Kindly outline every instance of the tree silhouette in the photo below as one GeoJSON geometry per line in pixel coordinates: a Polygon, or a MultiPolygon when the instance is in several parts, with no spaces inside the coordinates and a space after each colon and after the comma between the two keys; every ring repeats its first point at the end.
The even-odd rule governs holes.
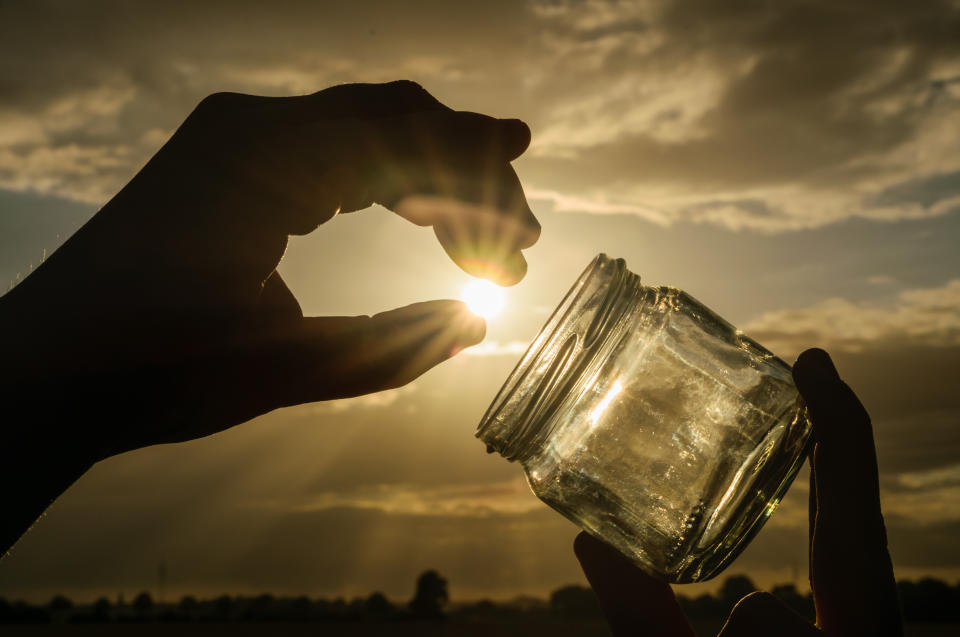
{"type": "Polygon", "coordinates": [[[415,596],[408,606],[415,618],[428,619],[437,619],[443,617],[443,608],[449,600],[447,589],[447,580],[443,578],[434,570],[428,570],[421,574],[417,580],[415,596]]]}
{"type": "Polygon", "coordinates": [[[299,596],[290,603],[290,612],[291,616],[298,618],[302,620],[308,620],[313,609],[313,603],[308,596],[299,596]]]}
{"type": "Polygon", "coordinates": [[[689,617],[695,619],[721,617],[726,615],[723,609],[723,602],[717,598],[709,594],[702,594],[694,598],[690,598],[683,595],[678,595],[678,600],[685,613],[689,617]]]}
{"type": "Polygon", "coordinates": [[[137,595],[132,604],[133,608],[140,617],[145,616],[149,614],[153,607],[153,602],[152,598],[148,592],[144,591],[137,595]]]}
{"type": "Polygon", "coordinates": [[[233,612],[235,604],[233,599],[228,595],[222,595],[215,600],[214,603],[217,617],[221,619],[229,619],[233,612]]]}
{"type": "Polygon", "coordinates": [[[556,590],[550,596],[550,608],[552,612],[566,619],[594,619],[602,616],[597,597],[591,589],[576,585],[569,585],[556,590]]]}
{"type": "Polygon", "coordinates": [[[395,609],[382,592],[373,592],[364,602],[363,613],[365,617],[376,620],[381,620],[388,619],[394,615],[395,609]]]}
{"type": "MultiPolygon", "coordinates": [[[[104,623],[115,621],[161,622],[170,620],[195,621],[389,622],[413,619],[431,620],[444,619],[459,624],[475,622],[523,622],[536,629],[538,621],[555,626],[558,620],[574,623],[600,621],[601,614],[596,597],[589,588],[574,585],[561,587],[550,594],[549,603],[537,598],[519,598],[506,602],[481,601],[463,604],[444,612],[448,599],[448,581],[432,570],[421,573],[416,583],[416,594],[405,609],[396,607],[380,592],[346,601],[342,598],[277,597],[267,594],[251,597],[225,595],[215,599],[199,600],[191,596],[184,596],[176,607],[158,605],[147,592],[140,593],[129,606],[119,598],[115,606],[104,596],[91,605],[73,603],[61,594],[44,603],[35,606],[23,600],[11,601],[0,597],[0,625],[54,623],[104,623]]],[[[932,577],[916,581],[900,581],[898,585],[904,617],[907,622],[953,622],[952,629],[960,622],[960,584],[952,585],[932,577]]],[[[693,621],[716,621],[727,617],[732,604],[755,589],[750,579],[743,576],[730,576],[715,594],[702,594],[694,598],[678,595],[678,600],[687,616],[693,621]]],[[[812,594],[798,591],[794,584],[781,584],[771,589],[774,595],[802,615],[812,618],[814,614],[812,594]]]]}
{"type": "Polygon", "coordinates": [[[92,610],[92,620],[100,622],[104,622],[110,620],[111,602],[105,597],[100,597],[94,604],[92,610]]]}
{"type": "Polygon", "coordinates": [[[265,593],[252,598],[245,599],[245,607],[243,611],[243,617],[247,620],[263,621],[272,619],[276,610],[276,598],[271,594],[265,593]]]}
{"type": "Polygon", "coordinates": [[[943,581],[931,578],[925,578],[916,582],[904,581],[898,582],[898,592],[905,617],[922,621],[960,621],[960,584],[953,587],[943,581]]]}
{"type": "Polygon", "coordinates": [[[63,595],[55,595],[48,604],[49,609],[52,611],[66,611],[73,608],[73,604],[70,599],[63,595]]]}
{"type": "Polygon", "coordinates": [[[178,608],[181,612],[189,615],[195,613],[199,607],[199,603],[196,598],[190,595],[186,595],[179,601],[178,608]]]}

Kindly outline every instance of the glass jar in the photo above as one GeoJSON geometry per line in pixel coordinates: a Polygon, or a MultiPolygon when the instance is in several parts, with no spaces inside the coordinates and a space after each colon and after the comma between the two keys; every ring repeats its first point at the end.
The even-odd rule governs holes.
{"type": "Polygon", "coordinates": [[[587,267],[535,339],[490,406],[476,433],[490,451],[522,464],[532,489],[540,499],[593,535],[616,548],[650,574],[675,583],[697,582],[716,576],[741,552],[778,504],[806,457],[811,428],[791,375],[790,366],[678,288],[643,286],[622,260],[600,255],[587,267]]]}

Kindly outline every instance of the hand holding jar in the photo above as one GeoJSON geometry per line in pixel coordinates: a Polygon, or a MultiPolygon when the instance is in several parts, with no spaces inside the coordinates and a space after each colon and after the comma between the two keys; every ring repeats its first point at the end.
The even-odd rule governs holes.
{"type": "MultiPolygon", "coordinates": [[[[811,637],[817,635],[850,635],[901,636],[903,632],[896,587],[879,500],[878,473],[870,418],[853,392],[840,378],[828,355],[821,350],[808,350],[798,358],[792,373],[810,411],[814,443],[811,457],[810,540],[810,581],[816,609],[816,628],[769,593],[751,593],[735,606],[721,633],[725,637],[756,637],[776,634],[785,637],[811,637]]],[[[695,637],[669,585],[645,573],[611,548],[582,532],[574,544],[575,553],[600,603],[614,637],[623,637],[641,634],[651,637],[695,637]]]]}

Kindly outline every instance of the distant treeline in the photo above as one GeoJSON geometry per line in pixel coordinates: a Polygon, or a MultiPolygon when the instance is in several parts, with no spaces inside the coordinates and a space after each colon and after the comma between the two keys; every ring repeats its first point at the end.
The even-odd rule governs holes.
{"type": "MultiPolygon", "coordinates": [[[[214,599],[197,599],[189,595],[174,603],[156,603],[148,592],[141,593],[128,603],[121,599],[112,602],[104,597],[91,604],[75,604],[66,597],[58,595],[43,606],[0,598],[0,624],[53,623],[295,621],[302,622],[381,622],[421,620],[500,623],[530,622],[589,621],[602,618],[594,593],[583,586],[565,586],[553,592],[548,600],[530,597],[520,597],[508,602],[483,601],[452,604],[448,602],[447,581],[434,571],[426,571],[417,580],[416,591],[411,602],[396,604],[378,592],[363,598],[312,599],[308,597],[278,597],[268,594],[251,597],[225,595],[214,599]]],[[[960,622],[960,584],[952,586],[940,580],[929,578],[915,582],[902,580],[898,585],[904,617],[907,622],[960,622]]],[[[747,576],[732,576],[727,579],[715,595],[705,594],[694,598],[679,595],[681,604],[691,619],[706,620],[724,618],[739,599],[757,589],[747,576]]],[[[814,615],[812,595],[802,594],[791,584],[774,587],[771,592],[802,616],[812,619],[814,615]]]]}

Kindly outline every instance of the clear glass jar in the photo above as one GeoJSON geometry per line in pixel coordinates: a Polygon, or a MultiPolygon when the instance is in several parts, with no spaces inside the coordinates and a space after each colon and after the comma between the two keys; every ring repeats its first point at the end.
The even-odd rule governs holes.
{"type": "Polygon", "coordinates": [[[622,552],[650,574],[675,583],[702,581],[718,574],[740,553],[777,505],[806,457],[811,428],[791,375],[791,367],[678,288],[643,286],[622,260],[600,255],[588,266],[531,345],[490,406],[477,431],[477,437],[510,461],[520,461],[535,495],[581,527],[622,552]]]}

